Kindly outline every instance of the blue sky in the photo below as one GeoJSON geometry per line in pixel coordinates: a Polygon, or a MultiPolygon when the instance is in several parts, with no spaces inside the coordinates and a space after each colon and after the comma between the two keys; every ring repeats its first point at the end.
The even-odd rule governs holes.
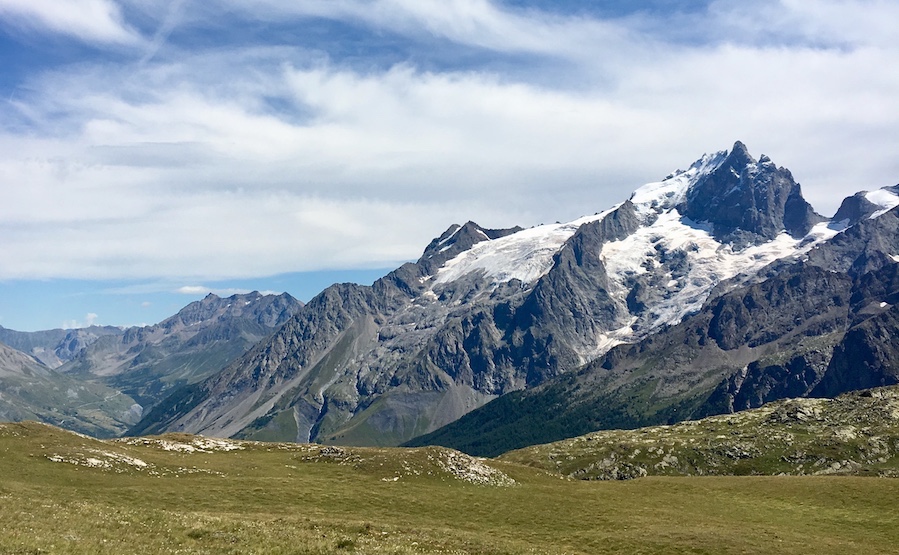
{"type": "Polygon", "coordinates": [[[28,330],[92,323],[122,325],[156,322],[208,291],[286,291],[306,301],[331,281],[369,282],[404,261],[417,258],[424,246],[452,223],[473,220],[492,228],[570,220],[622,201],[634,188],[685,167],[704,153],[729,148],[737,139],[792,170],[809,200],[822,214],[833,214],[843,196],[899,182],[899,67],[899,46],[894,39],[899,4],[887,0],[590,2],[537,0],[211,0],[203,3],[180,0],[0,0],[0,326],[28,330]]]}

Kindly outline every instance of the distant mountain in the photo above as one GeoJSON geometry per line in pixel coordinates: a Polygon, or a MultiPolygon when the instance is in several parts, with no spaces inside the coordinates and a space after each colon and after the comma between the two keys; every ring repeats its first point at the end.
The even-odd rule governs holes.
{"type": "Polygon", "coordinates": [[[221,298],[211,293],[200,301],[192,302],[173,316],[151,326],[126,328],[119,333],[100,337],[80,351],[78,355],[59,368],[60,372],[84,380],[103,384],[122,391],[136,399],[143,407],[152,406],[167,395],[172,388],[198,381],[220,370],[255,344],[270,335],[302,307],[302,303],[287,294],[267,295],[254,292],[221,298]]]}
{"type": "Polygon", "coordinates": [[[153,326],[122,328],[95,326],[81,329],[22,332],[0,328],[0,336],[10,340],[15,348],[3,344],[0,360],[0,420],[36,419],[100,437],[117,436],[139,421],[145,409],[154,405],[180,386],[198,381],[219,371],[254,345],[270,335],[304,305],[289,295],[264,295],[254,292],[223,298],[211,294],[202,300],[191,303],[175,315],[153,326]]]}
{"type": "Polygon", "coordinates": [[[57,329],[33,332],[22,332],[0,327],[0,341],[13,348],[28,354],[36,359],[49,368],[56,368],[75,357],[86,347],[105,335],[117,335],[123,333],[121,328],[110,326],[92,326],[84,328],[70,329],[57,329]]]}
{"type": "Polygon", "coordinates": [[[27,354],[0,343],[0,421],[38,420],[79,432],[102,437],[114,435],[140,418],[140,407],[128,396],[102,385],[83,382],[52,370],[27,354]]]}
{"type": "MultiPolygon", "coordinates": [[[[511,425],[515,412],[490,413],[533,392],[558,391],[559,395],[541,400],[547,411],[540,418],[576,409],[572,392],[557,385],[571,382],[579,368],[598,368],[595,388],[600,396],[618,382],[605,381],[606,366],[630,349],[648,349],[654,342],[674,341],[673,331],[684,319],[713,318],[704,306],[744,288],[752,287],[812,257],[832,256],[845,266],[847,253],[816,254],[824,244],[839,244],[864,222],[878,220],[899,198],[889,190],[865,194],[855,209],[847,208],[845,221],[829,222],[814,212],[790,173],[764,156],[756,161],[739,141],[732,149],[701,157],[690,168],[638,189],[628,200],[603,212],[571,222],[524,229],[490,230],[473,223],[453,226],[429,244],[419,261],[402,266],[369,287],[346,284],[332,286],[316,297],[270,339],[258,345],[219,374],[172,394],[130,431],[135,434],[180,431],[223,436],[332,443],[394,445],[435,430],[500,397],[476,414],[499,418],[489,425],[511,425]]],[[[664,408],[636,409],[639,419],[609,416],[628,409],[627,398],[612,395],[603,418],[637,425],[644,413],[671,420],[683,400],[691,411],[728,409],[705,401],[736,370],[756,359],[735,357],[726,351],[716,371],[691,369],[702,376],[679,378],[677,368],[666,374],[675,385],[664,391],[664,408]]],[[[721,317],[714,322],[735,341],[743,340],[739,331],[729,332],[721,317]]],[[[559,425],[559,435],[582,433],[559,425]]],[[[770,331],[777,337],[789,332],[789,326],[770,331]]],[[[876,243],[850,248],[868,248],[876,258],[876,243]]],[[[543,426],[539,417],[522,425],[543,426]]],[[[592,426],[599,421],[593,416],[581,425],[592,426]]],[[[680,359],[663,360],[666,369],[680,359]]],[[[766,356],[777,350],[766,343],[766,356]]],[[[827,271],[824,259],[815,268],[827,271]]],[[[774,341],[762,332],[759,341],[774,341]]],[[[420,441],[439,441],[436,434],[420,441]]]]}

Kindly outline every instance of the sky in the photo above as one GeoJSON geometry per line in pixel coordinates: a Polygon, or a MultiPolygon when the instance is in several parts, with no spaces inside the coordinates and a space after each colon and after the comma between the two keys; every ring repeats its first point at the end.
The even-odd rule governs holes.
{"type": "Polygon", "coordinates": [[[336,280],[368,283],[421,253],[428,242],[452,224],[470,220],[495,228],[573,220],[623,201],[633,190],[741,139],[755,157],[765,154],[792,171],[806,197],[821,214],[832,215],[845,195],[899,183],[899,41],[894,40],[899,4],[892,0],[625,1],[527,0],[65,0],[0,0],[0,326],[26,331],[93,324],[132,325],[155,323],[209,292],[285,291],[305,301],[336,280]]]}

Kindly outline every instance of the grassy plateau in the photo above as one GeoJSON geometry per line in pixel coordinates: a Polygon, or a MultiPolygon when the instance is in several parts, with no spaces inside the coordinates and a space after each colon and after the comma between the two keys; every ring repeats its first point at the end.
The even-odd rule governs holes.
{"type": "Polygon", "coordinates": [[[0,554],[104,554],[141,553],[226,554],[434,553],[665,554],[816,553],[899,553],[899,480],[887,477],[834,475],[776,476],[648,476],[630,480],[579,480],[567,475],[583,464],[571,465],[564,474],[519,451],[501,459],[478,459],[444,448],[358,448],[208,439],[197,436],[175,435],[100,441],[39,423],[0,423],[0,554]]]}

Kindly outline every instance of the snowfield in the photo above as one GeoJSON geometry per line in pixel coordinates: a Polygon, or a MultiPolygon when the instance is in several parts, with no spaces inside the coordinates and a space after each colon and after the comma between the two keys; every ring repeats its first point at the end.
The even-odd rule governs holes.
{"type": "Polygon", "coordinates": [[[513,279],[517,279],[525,283],[532,283],[547,273],[552,265],[552,259],[566,241],[585,223],[600,220],[620,206],[620,204],[602,213],[586,217],[564,224],[549,224],[526,229],[499,239],[482,241],[445,263],[433,281],[435,285],[455,281],[470,273],[480,271],[495,284],[507,282],[513,279]]]}
{"type": "Polygon", "coordinates": [[[648,329],[679,323],[686,315],[699,310],[713,288],[720,282],[742,274],[750,275],[776,260],[804,253],[838,233],[826,223],[816,225],[805,238],[795,239],[785,232],[769,242],[736,251],[728,244],[722,244],[713,238],[708,227],[681,217],[674,208],[660,215],[652,225],[644,227],[625,239],[604,244],[601,257],[611,281],[617,288],[609,293],[624,301],[630,290],[630,280],[635,276],[646,273],[659,265],[657,258],[659,251],[682,253],[686,258],[685,269],[676,275],[668,274],[667,286],[671,294],[649,309],[654,317],[648,329]]]}
{"type": "Polygon", "coordinates": [[[870,217],[870,219],[876,218],[899,205],[899,195],[898,195],[887,188],[883,188],[875,191],[869,192],[864,195],[867,200],[872,203],[881,207],[881,209],[873,213],[870,217]]]}

